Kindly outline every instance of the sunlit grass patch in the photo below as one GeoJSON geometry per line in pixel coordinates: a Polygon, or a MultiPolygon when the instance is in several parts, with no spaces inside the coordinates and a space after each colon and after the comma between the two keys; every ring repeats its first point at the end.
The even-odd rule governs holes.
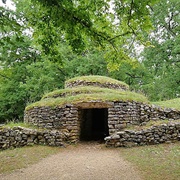
{"type": "Polygon", "coordinates": [[[165,101],[152,102],[152,104],[154,104],[162,107],[169,108],[174,108],[180,110],[180,98],[176,98],[174,99],[173,99],[165,101]]]}
{"type": "Polygon", "coordinates": [[[21,127],[33,129],[37,129],[38,127],[34,125],[23,122],[17,122],[12,121],[8,122],[2,126],[0,127],[3,128],[11,128],[20,126],[21,127]]]}
{"type": "Polygon", "coordinates": [[[140,125],[131,125],[127,126],[127,128],[125,129],[129,130],[133,130],[137,131],[140,130],[144,130],[152,127],[153,126],[160,126],[164,124],[175,123],[180,122],[180,119],[176,120],[170,120],[167,119],[163,120],[155,120],[157,121],[152,120],[148,121],[145,125],[138,126],[140,125]]]}
{"type": "Polygon", "coordinates": [[[120,154],[122,155],[135,166],[138,168],[146,180],[175,180],[179,179],[180,175],[180,142],[175,142],[177,143],[167,144],[155,145],[130,148],[126,149],[120,149],[120,154]]]}
{"type": "Polygon", "coordinates": [[[122,85],[128,88],[130,87],[125,83],[121,81],[119,81],[115,79],[109,78],[111,77],[99,76],[95,75],[93,76],[85,76],[77,77],[70,79],[65,82],[65,86],[70,83],[78,81],[91,82],[97,82],[101,84],[108,83],[120,85],[122,85]]]}
{"type": "Polygon", "coordinates": [[[5,173],[11,172],[14,170],[24,168],[28,166],[29,165],[37,163],[39,161],[44,158],[48,156],[59,152],[60,150],[61,149],[57,147],[41,146],[30,146],[26,147],[12,149],[0,151],[0,174],[5,173]]]}

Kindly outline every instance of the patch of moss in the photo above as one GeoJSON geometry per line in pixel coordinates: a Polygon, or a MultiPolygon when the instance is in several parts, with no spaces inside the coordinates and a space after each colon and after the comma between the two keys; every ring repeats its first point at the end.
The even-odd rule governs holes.
{"type": "Polygon", "coordinates": [[[78,81],[91,82],[97,82],[101,84],[109,83],[113,84],[122,85],[126,87],[128,90],[129,86],[127,84],[121,81],[116,80],[108,77],[102,76],[97,76],[93,75],[95,76],[85,76],[77,77],[70,79],[65,82],[65,88],[67,84],[78,81]]]}
{"type": "Polygon", "coordinates": [[[174,99],[163,101],[153,102],[151,103],[165,108],[173,108],[179,110],[180,110],[180,98],[176,98],[174,99]]]}

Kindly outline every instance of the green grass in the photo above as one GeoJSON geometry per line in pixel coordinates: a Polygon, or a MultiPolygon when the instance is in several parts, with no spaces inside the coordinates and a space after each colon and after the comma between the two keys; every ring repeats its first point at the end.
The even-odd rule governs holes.
{"type": "MultiPolygon", "coordinates": [[[[99,88],[98,87],[99,91],[92,92],[91,94],[81,93],[83,94],[73,95],[69,94],[69,96],[62,98],[48,98],[42,99],[42,100],[29,105],[29,106],[26,107],[26,110],[28,110],[34,107],[50,106],[51,107],[62,106],[66,104],[75,104],[85,102],[98,101],[102,102],[119,101],[130,101],[143,102],[148,103],[148,101],[146,97],[140,94],[134,93],[136,92],[127,91],[123,91],[115,90],[104,88],[99,88]]],[[[49,96],[53,96],[53,92],[52,94],[46,95],[49,96]]],[[[54,92],[57,93],[57,91],[54,92]]],[[[46,97],[45,95],[44,97],[46,97]]]]}
{"type": "Polygon", "coordinates": [[[29,165],[37,163],[39,161],[44,158],[48,156],[59,152],[60,150],[61,149],[57,147],[39,146],[27,146],[27,147],[12,149],[1,151],[0,152],[0,174],[5,173],[9,173],[13,171],[14,170],[24,168],[28,166],[29,165]]]}
{"type": "Polygon", "coordinates": [[[142,176],[145,180],[178,180],[180,176],[180,142],[177,142],[173,144],[165,144],[150,146],[137,147],[120,149],[120,152],[121,156],[125,157],[125,159],[129,161],[141,172],[142,176]]]}
{"type": "Polygon", "coordinates": [[[126,86],[124,87],[129,88],[129,86],[125,83],[121,81],[116,80],[108,77],[102,76],[97,76],[93,75],[95,76],[85,76],[77,77],[70,79],[65,82],[65,86],[70,83],[78,81],[93,82],[97,82],[102,84],[106,83],[110,83],[120,85],[126,86]]]}
{"type": "Polygon", "coordinates": [[[129,94],[129,95],[133,93],[133,95],[139,96],[137,95],[140,95],[136,93],[136,95],[134,92],[126,91],[116,90],[112,89],[104,88],[89,86],[84,86],[86,87],[79,87],[69,88],[57,90],[54,91],[46,94],[41,98],[43,99],[48,98],[59,97],[72,96],[80,94],[97,94],[101,93],[106,94],[111,94],[112,96],[116,94],[122,95],[129,94]]]}
{"type": "Polygon", "coordinates": [[[152,102],[152,104],[153,104],[166,108],[174,108],[180,110],[180,98],[175,98],[177,99],[173,99],[165,101],[152,102]]]}
{"type": "MultiPolygon", "coordinates": [[[[54,107],[58,106],[61,107],[65,105],[66,104],[76,104],[86,102],[97,101],[97,102],[128,101],[134,101],[138,102],[149,103],[148,99],[144,96],[144,95],[129,91],[118,90],[105,88],[88,86],[81,86],[79,87],[69,88],[57,90],[44,95],[40,101],[34,103],[27,106],[25,110],[28,110],[34,107],[41,107],[45,106],[54,107]]],[[[128,86],[128,85],[124,83],[108,77],[98,76],[84,76],[80,77],[76,77],[65,82],[68,83],[75,81],[82,81],[93,82],[121,84],[122,85],[128,86]]]]}
{"type": "Polygon", "coordinates": [[[118,92],[115,90],[104,88],[96,87],[88,86],[84,86],[86,87],[81,87],[69,88],[57,90],[54,91],[44,95],[42,98],[42,99],[54,97],[67,96],[72,96],[74,94],[85,94],[100,93],[107,93],[107,92],[111,93],[115,92],[114,93],[118,92]]]}
{"type": "Polygon", "coordinates": [[[136,130],[134,131],[144,130],[152,127],[153,126],[159,126],[163,124],[174,123],[180,122],[180,119],[176,120],[172,120],[174,121],[166,120],[160,120],[156,121],[152,120],[148,121],[145,125],[142,126],[130,125],[126,128],[124,129],[127,130],[136,130]]]}
{"type": "Polygon", "coordinates": [[[9,128],[18,127],[18,126],[26,128],[37,129],[38,127],[27,123],[21,122],[16,122],[10,121],[12,122],[9,122],[6,124],[0,127],[3,128],[9,128]]]}

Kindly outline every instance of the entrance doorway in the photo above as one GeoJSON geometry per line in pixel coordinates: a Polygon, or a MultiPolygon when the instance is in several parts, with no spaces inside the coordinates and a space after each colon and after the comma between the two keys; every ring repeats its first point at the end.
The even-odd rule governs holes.
{"type": "Polygon", "coordinates": [[[81,113],[81,127],[80,140],[86,140],[84,141],[95,140],[103,140],[104,138],[105,137],[109,135],[108,124],[108,109],[106,108],[103,108],[99,109],[82,109],[80,115],[81,113]]]}

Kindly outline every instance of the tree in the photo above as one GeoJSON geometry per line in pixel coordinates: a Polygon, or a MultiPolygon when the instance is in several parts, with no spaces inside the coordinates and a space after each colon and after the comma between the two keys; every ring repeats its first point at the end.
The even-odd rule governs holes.
{"type": "Polygon", "coordinates": [[[180,64],[180,37],[179,33],[180,27],[180,15],[179,17],[180,2],[173,0],[163,0],[153,7],[152,15],[153,19],[153,23],[155,28],[153,32],[148,36],[148,39],[151,43],[151,47],[146,47],[142,55],[143,63],[147,71],[153,77],[147,81],[144,81],[141,88],[148,94],[152,100],[161,100],[173,98],[180,96],[180,89],[179,85],[180,81],[180,70],[179,72],[180,64]]]}
{"type": "Polygon", "coordinates": [[[70,1],[64,0],[55,0],[51,1],[45,0],[33,0],[29,1],[21,0],[13,0],[16,4],[16,12],[0,7],[0,66],[0,95],[2,98],[0,101],[0,121],[4,121],[8,119],[22,119],[23,115],[23,111],[27,103],[30,103],[39,100],[44,93],[57,88],[61,88],[64,80],[71,76],[94,74],[113,76],[120,80],[124,80],[133,86],[137,82],[144,72],[141,68],[141,64],[129,56],[129,51],[132,47],[132,44],[136,41],[146,44],[143,32],[148,32],[152,27],[150,16],[151,10],[156,1],[154,0],[147,0],[143,1],[137,0],[126,0],[122,1],[116,0],[111,1],[109,0],[80,0],[74,0],[70,1]],[[120,70],[122,71],[111,72],[113,70],[120,70]]]}
{"type": "Polygon", "coordinates": [[[94,51],[85,52],[87,53],[82,55],[77,55],[72,59],[64,61],[64,71],[66,72],[66,76],[67,78],[71,78],[76,76],[91,75],[103,75],[108,76],[107,64],[103,57],[103,52],[99,52],[94,50],[94,51]]]}
{"type": "Polygon", "coordinates": [[[59,88],[62,87],[62,83],[64,80],[64,76],[60,73],[61,67],[59,64],[54,63],[50,63],[46,58],[41,56],[41,52],[33,41],[32,35],[26,33],[28,26],[23,22],[24,18],[21,13],[15,12],[4,8],[0,8],[0,22],[1,20],[0,29],[0,69],[0,122],[15,119],[22,120],[25,106],[29,103],[39,100],[46,91],[51,91],[55,88],[59,88]]]}
{"type": "Polygon", "coordinates": [[[111,64],[117,64],[113,67],[118,69],[119,63],[123,60],[129,60],[129,48],[131,48],[131,44],[136,40],[145,43],[143,37],[143,31],[148,32],[152,27],[150,17],[151,5],[152,7],[157,0],[147,0],[143,1],[135,0],[127,0],[123,1],[113,0],[114,1],[106,0],[75,0],[71,1],[59,0],[47,1],[49,0],[29,1],[22,0],[20,1],[16,0],[16,7],[21,11],[29,26],[33,28],[33,36],[36,40],[37,44],[41,45],[41,49],[42,53],[49,56],[51,54],[50,59],[56,61],[60,61],[59,53],[57,49],[60,42],[64,41],[72,47],[73,51],[79,54],[86,50],[86,47],[93,43],[93,45],[97,47],[99,46],[106,52],[104,57],[105,57],[108,63],[110,63],[109,68],[111,68],[111,64]]]}

